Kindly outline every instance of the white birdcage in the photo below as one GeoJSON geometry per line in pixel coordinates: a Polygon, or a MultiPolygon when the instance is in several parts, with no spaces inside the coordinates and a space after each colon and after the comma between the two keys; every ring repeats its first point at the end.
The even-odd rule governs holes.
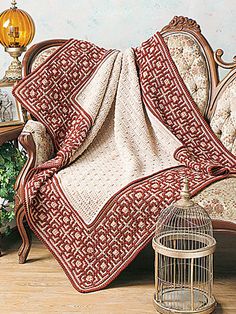
{"type": "Polygon", "coordinates": [[[190,200],[190,197],[187,179],[184,179],[184,186],[181,195],[181,199],[162,211],[158,219],[157,224],[156,234],[153,239],[153,247],[155,251],[155,286],[154,303],[156,310],[160,313],[212,313],[216,305],[215,299],[212,294],[213,282],[213,254],[215,250],[216,242],[213,236],[212,222],[207,212],[199,205],[190,200]]]}

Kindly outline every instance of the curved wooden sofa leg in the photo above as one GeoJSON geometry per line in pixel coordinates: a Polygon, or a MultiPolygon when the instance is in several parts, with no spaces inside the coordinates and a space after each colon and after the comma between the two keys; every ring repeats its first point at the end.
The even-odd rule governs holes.
{"type": "Polygon", "coordinates": [[[24,197],[24,189],[26,182],[26,177],[30,170],[34,167],[35,163],[36,155],[36,151],[35,144],[33,139],[32,134],[26,132],[22,132],[19,138],[19,141],[26,151],[28,155],[28,159],[21,171],[16,181],[15,186],[15,211],[16,223],[20,234],[22,239],[22,244],[18,252],[19,258],[19,263],[21,264],[25,263],[31,247],[31,239],[30,235],[25,228],[24,223],[25,213],[25,209],[23,201],[24,197]]]}
{"type": "Polygon", "coordinates": [[[31,246],[31,237],[29,233],[27,231],[25,227],[24,222],[25,212],[22,203],[16,211],[16,224],[22,239],[22,243],[18,251],[19,261],[20,265],[21,264],[25,263],[29,253],[31,246]]]}

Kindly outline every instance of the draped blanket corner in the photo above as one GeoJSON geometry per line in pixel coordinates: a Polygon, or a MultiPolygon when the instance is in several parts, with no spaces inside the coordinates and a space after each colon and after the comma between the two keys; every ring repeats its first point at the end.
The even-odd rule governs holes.
{"type": "Polygon", "coordinates": [[[235,157],[227,151],[205,122],[179,74],[161,34],[157,33],[137,49],[128,49],[123,53],[116,50],[106,50],[88,42],[73,39],[68,41],[58,49],[37,69],[19,83],[14,89],[14,95],[22,105],[39,121],[45,125],[54,142],[57,152],[55,157],[31,171],[25,189],[25,202],[27,219],[34,233],[44,242],[60,264],[76,289],[82,292],[98,290],[108,285],[134,258],[143,247],[150,241],[155,229],[155,223],[161,209],[178,199],[181,179],[184,175],[190,179],[190,189],[193,195],[211,183],[236,172],[235,157]]]}

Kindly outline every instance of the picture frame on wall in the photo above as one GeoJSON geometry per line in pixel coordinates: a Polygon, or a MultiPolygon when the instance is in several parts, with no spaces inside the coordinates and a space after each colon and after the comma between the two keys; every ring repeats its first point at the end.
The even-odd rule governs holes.
{"type": "Polygon", "coordinates": [[[20,105],[16,100],[12,94],[12,90],[15,83],[16,82],[6,82],[2,83],[1,81],[0,86],[0,127],[5,126],[19,125],[24,123],[24,118],[21,106],[20,105]]]}

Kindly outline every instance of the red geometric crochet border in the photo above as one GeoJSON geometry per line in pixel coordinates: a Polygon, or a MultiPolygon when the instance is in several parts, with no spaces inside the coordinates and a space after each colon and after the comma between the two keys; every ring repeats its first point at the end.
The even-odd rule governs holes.
{"type": "Polygon", "coordinates": [[[65,146],[73,133],[76,127],[80,126],[81,120],[86,125],[91,125],[93,122],[91,118],[76,101],[76,96],[83,87],[93,76],[99,66],[113,50],[106,50],[86,41],[71,39],[59,48],[51,55],[49,56],[45,62],[29,75],[19,82],[13,91],[14,95],[21,104],[39,121],[45,125],[52,138],[58,151],[65,146]]]}
{"type": "Polygon", "coordinates": [[[92,119],[88,113],[84,110],[76,100],[76,96],[81,89],[91,80],[96,71],[102,63],[112,52],[112,50],[106,50],[88,42],[71,39],[54,52],[46,61],[33,72],[22,80],[14,89],[13,93],[18,100],[30,113],[45,125],[53,140],[57,151],[55,158],[51,159],[32,171],[27,184],[26,188],[29,192],[27,202],[30,206],[32,200],[39,191],[40,187],[60,169],[68,163],[76,150],[79,148],[85,139],[93,123],[92,119]]]}
{"type": "Polygon", "coordinates": [[[91,292],[102,288],[109,284],[135,257],[150,240],[155,230],[155,223],[160,211],[173,201],[178,199],[181,179],[186,175],[190,181],[190,189],[193,195],[212,182],[223,178],[223,176],[216,178],[200,172],[195,173],[189,169],[181,167],[167,170],[133,182],[113,196],[104,207],[92,225],[87,226],[70,204],[63,193],[55,176],[41,188],[41,194],[36,198],[30,212],[28,212],[27,219],[33,231],[48,247],[64,270],[74,287],[81,292],[91,292]]]}

